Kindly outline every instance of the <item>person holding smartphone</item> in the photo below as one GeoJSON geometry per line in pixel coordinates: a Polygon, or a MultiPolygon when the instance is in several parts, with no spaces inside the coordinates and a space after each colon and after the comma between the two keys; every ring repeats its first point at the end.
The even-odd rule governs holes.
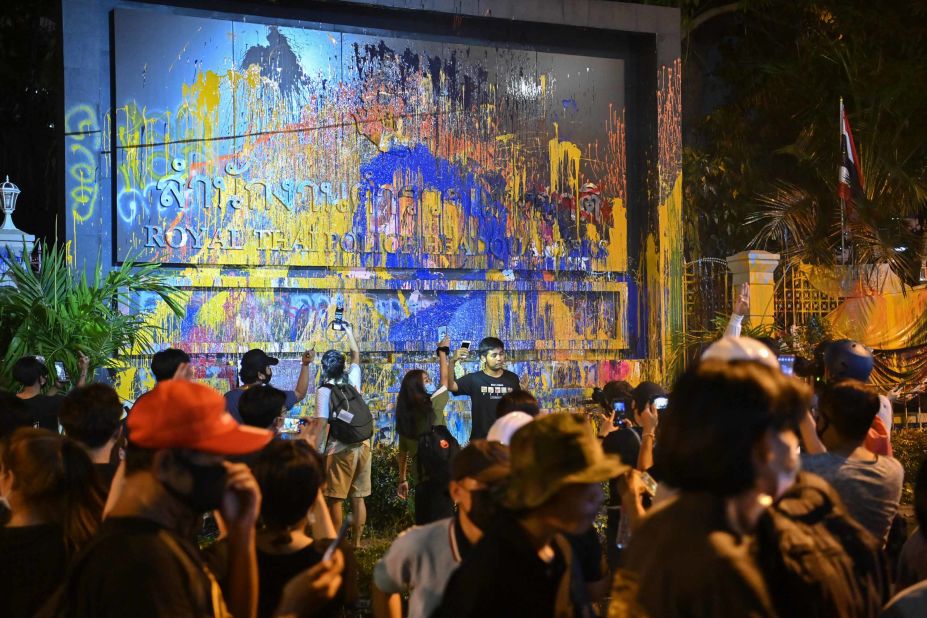
{"type": "Polygon", "coordinates": [[[409,496],[410,478],[415,489],[414,515],[416,525],[423,525],[453,515],[454,507],[443,470],[428,469],[425,460],[420,460],[418,450],[420,438],[438,426],[442,436],[447,436],[445,408],[449,398],[447,387],[449,372],[449,339],[445,333],[436,348],[439,362],[439,375],[437,384],[427,372],[421,369],[413,369],[407,372],[402,381],[396,402],[396,431],[399,436],[399,483],[396,494],[405,501],[409,496]]]}
{"type": "Polygon", "coordinates": [[[448,387],[453,394],[470,396],[471,401],[471,431],[469,440],[486,438],[491,427],[496,420],[496,409],[503,396],[521,388],[518,375],[505,369],[506,357],[504,343],[496,337],[485,337],[479,343],[477,351],[482,366],[480,370],[463,376],[459,379],[455,379],[454,366],[469,355],[469,350],[462,347],[453,355],[448,387]]]}
{"type": "Polygon", "coordinates": [[[632,389],[627,382],[609,382],[598,396],[599,403],[605,407],[610,419],[600,430],[599,434],[606,452],[617,454],[626,462],[642,471],[646,471],[653,467],[653,450],[661,411],[666,408],[668,401],[668,393],[658,384],[645,380],[632,389]]]}
{"type": "MultiPolygon", "coordinates": [[[[16,396],[23,400],[29,411],[33,426],[59,433],[58,413],[64,398],[59,392],[67,385],[66,376],[57,376],[57,368],[54,382],[49,386],[50,373],[43,358],[34,356],[28,356],[19,359],[12,367],[12,378],[23,386],[16,396]]],[[[74,386],[79,387],[86,385],[89,366],[89,358],[79,351],[80,378],[74,386]]]]}
{"type": "MultiPolygon", "coordinates": [[[[242,385],[225,393],[226,407],[233,418],[240,423],[243,421],[239,408],[240,401],[244,393],[251,388],[269,385],[273,376],[272,367],[279,364],[279,359],[268,355],[261,349],[251,349],[241,357],[239,375],[242,385]]],[[[283,409],[288,410],[304,399],[308,391],[310,366],[314,358],[314,351],[307,351],[302,355],[300,370],[294,390],[282,391],[287,395],[283,409]]]]}
{"type": "Polygon", "coordinates": [[[47,608],[49,615],[112,616],[224,616],[224,597],[233,616],[253,616],[257,604],[257,578],[255,532],[261,501],[259,487],[247,465],[227,462],[228,457],[258,451],[274,437],[271,431],[238,425],[227,413],[222,395],[207,386],[182,380],[160,381],[148,395],[137,402],[127,420],[130,439],[126,453],[124,484],[95,539],[70,570],[57,602],[65,607],[47,608]],[[218,511],[228,538],[229,592],[225,597],[188,535],[207,512],[218,511]]]}

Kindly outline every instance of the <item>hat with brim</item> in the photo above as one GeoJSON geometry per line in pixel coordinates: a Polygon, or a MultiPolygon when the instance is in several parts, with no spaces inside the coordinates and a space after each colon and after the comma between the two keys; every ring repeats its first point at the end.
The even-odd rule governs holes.
{"type": "Polygon", "coordinates": [[[241,358],[240,365],[242,370],[247,370],[262,371],[269,366],[274,366],[279,364],[279,359],[268,355],[262,349],[251,349],[244,354],[241,358]]]}
{"type": "Polygon", "coordinates": [[[273,438],[273,433],[265,429],[240,425],[226,410],[225,398],[211,387],[179,379],[170,379],[158,383],[153,390],[139,398],[129,413],[127,423],[130,442],[139,447],[151,449],[186,449],[220,455],[240,455],[255,452],[267,444],[273,438]]]}
{"type": "Polygon", "coordinates": [[[580,415],[558,413],[539,418],[519,429],[513,436],[510,447],[510,454],[512,470],[505,501],[506,507],[518,510],[531,509],[542,505],[561,489],[570,484],[600,483],[627,472],[631,467],[621,462],[619,456],[605,455],[590,423],[580,415]]]}

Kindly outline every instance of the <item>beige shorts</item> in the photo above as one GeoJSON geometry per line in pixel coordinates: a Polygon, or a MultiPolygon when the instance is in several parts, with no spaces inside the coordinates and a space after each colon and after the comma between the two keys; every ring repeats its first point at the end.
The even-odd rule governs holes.
{"type": "Polygon", "coordinates": [[[323,494],[327,497],[340,500],[347,498],[363,498],[371,495],[371,450],[368,440],[333,454],[328,455],[326,459],[326,471],[327,483],[323,494]]]}

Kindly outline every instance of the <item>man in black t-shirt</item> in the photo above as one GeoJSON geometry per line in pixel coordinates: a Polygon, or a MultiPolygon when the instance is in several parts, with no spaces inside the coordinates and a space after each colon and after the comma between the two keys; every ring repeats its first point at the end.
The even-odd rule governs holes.
{"type": "MultiPolygon", "coordinates": [[[[43,394],[49,380],[49,371],[42,357],[28,356],[19,359],[13,366],[11,371],[13,379],[21,384],[23,388],[16,394],[25,404],[29,411],[32,425],[55,432],[59,432],[58,419],[58,412],[64,397],[57,392],[66,384],[57,381],[43,394]]],[[[89,364],[89,358],[79,352],[80,358],[80,376],[76,386],[82,386],[86,383],[89,364]]]]}
{"type": "Polygon", "coordinates": [[[519,377],[514,373],[504,369],[506,357],[503,341],[494,337],[486,337],[479,342],[478,353],[482,366],[482,370],[465,375],[459,379],[455,379],[453,367],[469,353],[467,349],[458,349],[453,358],[449,381],[449,390],[456,395],[468,395],[471,399],[471,432],[469,440],[486,438],[490,428],[496,419],[496,409],[501,398],[505,395],[520,388],[519,377]]]}

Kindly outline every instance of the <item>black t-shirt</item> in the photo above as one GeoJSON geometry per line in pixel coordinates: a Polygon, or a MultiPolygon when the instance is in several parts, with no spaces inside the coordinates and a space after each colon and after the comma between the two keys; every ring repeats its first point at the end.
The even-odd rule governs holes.
{"type": "Polygon", "coordinates": [[[604,562],[604,556],[602,544],[596,529],[592,526],[585,532],[577,535],[571,534],[565,535],[573,551],[573,558],[578,565],[585,582],[592,583],[600,581],[606,574],[607,566],[604,562]]]}
{"type": "Polygon", "coordinates": [[[32,425],[53,431],[57,433],[59,430],[58,413],[61,405],[65,397],[61,395],[37,395],[27,399],[22,399],[29,411],[31,422],[32,425]]]}
{"type": "Polygon", "coordinates": [[[519,377],[511,371],[504,370],[502,375],[497,378],[493,377],[482,371],[470,373],[456,380],[457,389],[454,393],[458,395],[468,395],[471,399],[471,409],[472,427],[469,440],[486,438],[489,430],[496,419],[496,410],[500,399],[505,395],[520,388],[519,377]]]}
{"type": "Polygon", "coordinates": [[[74,617],[118,617],[131,616],[139,618],[196,617],[213,617],[213,586],[196,549],[189,541],[147,519],[123,517],[105,519],[96,538],[72,566],[64,599],[74,617]]]}
{"type": "MultiPolygon", "coordinates": [[[[269,554],[258,550],[257,555],[259,578],[259,595],[258,618],[271,618],[279,603],[284,586],[295,576],[317,564],[321,561],[324,550],[319,543],[314,543],[298,551],[288,554],[269,554]]],[[[340,616],[343,605],[343,589],[337,598],[333,600],[314,616],[340,616]]]]}
{"type": "MultiPolygon", "coordinates": [[[[607,454],[618,454],[624,464],[636,467],[641,446],[641,429],[637,427],[624,427],[607,435],[602,442],[603,451],[607,454]]],[[[616,479],[609,479],[609,505],[620,505],[620,498],[617,487],[616,479]]]]}
{"type": "MultiPolygon", "coordinates": [[[[304,571],[318,564],[333,539],[321,539],[298,551],[287,554],[269,554],[258,549],[257,556],[259,579],[259,597],[258,618],[271,617],[279,604],[283,589],[290,580],[304,571]]],[[[335,598],[318,612],[312,615],[323,618],[341,616],[345,606],[356,602],[358,596],[357,583],[357,563],[348,545],[341,545],[340,549],[345,561],[344,571],[342,575],[343,584],[335,598]]],[[[203,557],[212,571],[226,590],[229,584],[229,548],[227,540],[223,539],[204,549],[203,557]]]]}
{"type": "Polygon", "coordinates": [[[0,528],[0,616],[12,618],[33,616],[64,579],[68,562],[68,558],[61,529],[53,525],[36,525],[32,526],[0,528]]]}

